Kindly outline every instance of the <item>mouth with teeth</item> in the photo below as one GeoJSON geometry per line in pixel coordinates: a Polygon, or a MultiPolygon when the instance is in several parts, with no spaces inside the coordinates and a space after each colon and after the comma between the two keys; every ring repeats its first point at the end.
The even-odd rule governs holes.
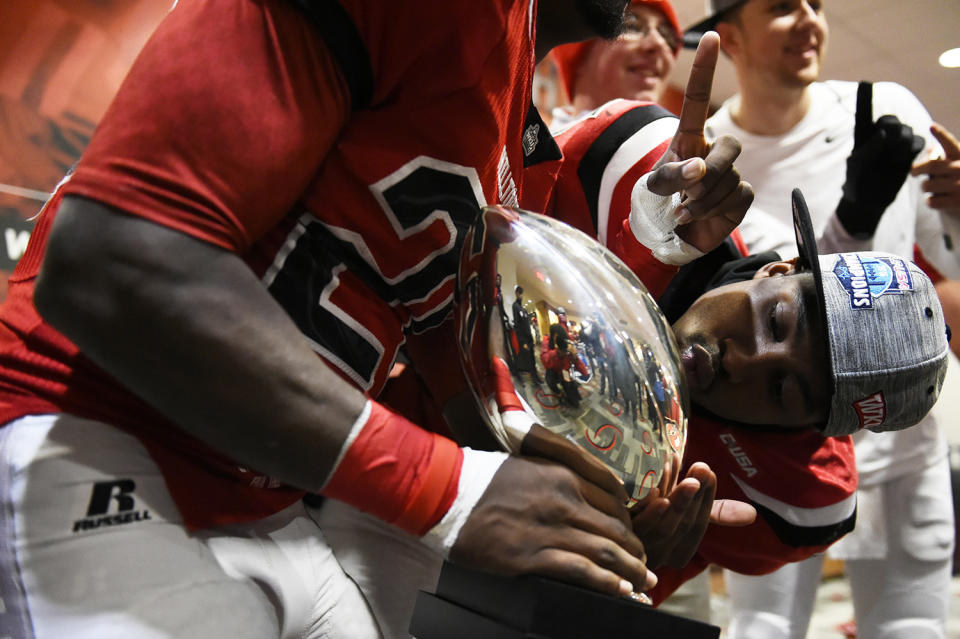
{"type": "Polygon", "coordinates": [[[813,60],[819,58],[819,46],[817,42],[813,41],[814,42],[806,42],[786,47],[785,51],[788,55],[797,57],[804,60],[813,60]]]}
{"type": "Polygon", "coordinates": [[[654,66],[641,63],[627,66],[625,70],[633,78],[648,86],[654,86],[664,78],[661,70],[654,66]]]}

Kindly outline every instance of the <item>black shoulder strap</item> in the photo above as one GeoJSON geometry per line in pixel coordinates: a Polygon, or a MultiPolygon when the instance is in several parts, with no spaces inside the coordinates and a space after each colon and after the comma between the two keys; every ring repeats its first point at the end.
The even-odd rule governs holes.
{"type": "Polygon", "coordinates": [[[873,128],[872,103],[872,82],[861,81],[858,85],[855,120],[854,139],[855,146],[859,146],[864,142],[871,132],[873,128]]]}
{"type": "Polygon", "coordinates": [[[373,72],[368,53],[357,28],[348,12],[335,0],[291,0],[294,4],[304,12],[315,27],[339,65],[351,93],[351,108],[355,111],[368,106],[372,98],[373,90],[373,72]]]}

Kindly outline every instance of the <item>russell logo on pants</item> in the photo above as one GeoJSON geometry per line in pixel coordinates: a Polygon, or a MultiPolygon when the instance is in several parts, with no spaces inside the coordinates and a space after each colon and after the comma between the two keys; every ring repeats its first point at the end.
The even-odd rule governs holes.
{"type": "Polygon", "coordinates": [[[135,482],[130,479],[119,479],[117,480],[94,483],[89,503],[85,517],[74,522],[73,529],[74,533],[96,529],[105,526],[113,526],[127,524],[151,519],[149,511],[145,509],[138,510],[133,495],[135,488],[135,482]],[[115,512],[111,512],[111,506],[115,506],[115,512]]]}

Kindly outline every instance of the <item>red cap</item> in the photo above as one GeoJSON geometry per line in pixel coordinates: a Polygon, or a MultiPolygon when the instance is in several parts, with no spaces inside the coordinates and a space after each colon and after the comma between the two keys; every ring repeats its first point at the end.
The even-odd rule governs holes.
{"type": "MultiPolygon", "coordinates": [[[[589,47],[597,39],[593,39],[575,43],[565,44],[554,48],[551,53],[560,78],[568,97],[572,99],[575,75],[589,47]]],[[[677,41],[682,43],[683,33],[676,14],[669,0],[633,0],[630,5],[641,5],[648,6],[662,13],[667,19],[678,35],[677,41]]],[[[675,56],[682,46],[682,44],[674,49],[675,56]]]]}

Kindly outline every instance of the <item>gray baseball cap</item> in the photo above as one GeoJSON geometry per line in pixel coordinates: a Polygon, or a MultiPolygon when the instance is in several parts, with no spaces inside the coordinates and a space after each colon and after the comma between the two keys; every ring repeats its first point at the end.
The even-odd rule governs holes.
{"type": "Polygon", "coordinates": [[[793,216],[799,256],[797,263],[798,271],[813,273],[822,325],[826,327],[833,393],[828,418],[821,431],[827,436],[849,435],[865,428],[877,432],[898,430],[914,425],[924,417],[938,398],[947,369],[948,333],[940,303],[932,283],[923,271],[913,263],[893,254],[873,251],[818,255],[813,229],[806,203],[799,188],[792,191],[793,216]]]}
{"type": "Polygon", "coordinates": [[[707,32],[714,29],[720,17],[723,13],[740,5],[745,3],[747,0],[707,0],[706,5],[706,9],[709,13],[708,17],[688,28],[684,33],[683,42],[683,46],[687,48],[696,48],[702,35],[707,32]]]}

